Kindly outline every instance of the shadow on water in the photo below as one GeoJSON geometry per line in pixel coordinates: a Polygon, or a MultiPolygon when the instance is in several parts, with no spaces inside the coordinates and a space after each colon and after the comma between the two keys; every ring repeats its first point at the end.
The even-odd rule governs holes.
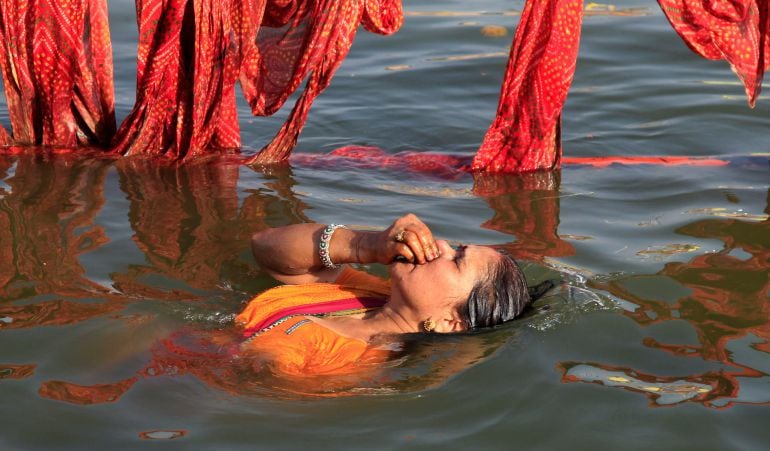
{"type": "MultiPolygon", "coordinates": [[[[582,381],[623,388],[646,395],[652,406],[665,406],[687,401],[714,408],[726,408],[736,404],[770,404],[770,381],[768,359],[770,346],[770,219],[756,221],[731,218],[699,220],[678,228],[676,232],[686,236],[720,240],[723,244],[722,251],[695,256],[689,262],[669,262],[656,275],[632,275],[604,281],[596,279],[592,286],[634,303],[638,307],[624,314],[642,326],[685,320],[696,333],[698,345],[686,345],[660,342],[649,335],[642,341],[645,346],[679,357],[714,363],[718,368],[708,371],[673,376],[650,374],[632,368],[599,363],[577,362],[561,362],[564,382],[582,381]],[[640,285],[654,286],[668,280],[666,293],[639,294],[640,285]],[[685,294],[667,300],[672,292],[685,294]]],[[[765,214],[770,214],[770,190],[765,214]]]]}

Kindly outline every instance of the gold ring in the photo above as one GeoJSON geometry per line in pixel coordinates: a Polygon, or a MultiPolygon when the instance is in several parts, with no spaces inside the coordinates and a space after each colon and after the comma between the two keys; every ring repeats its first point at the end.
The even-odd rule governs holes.
{"type": "Polygon", "coordinates": [[[405,241],[405,237],[404,236],[406,231],[405,230],[401,230],[395,235],[394,240],[397,242],[403,242],[405,241]]]}

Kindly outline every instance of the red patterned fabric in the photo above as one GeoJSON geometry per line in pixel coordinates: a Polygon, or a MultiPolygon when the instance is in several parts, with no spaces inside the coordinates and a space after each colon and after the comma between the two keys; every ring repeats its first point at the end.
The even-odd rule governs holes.
{"type": "Polygon", "coordinates": [[[64,2],[53,0],[0,0],[0,35],[3,43],[0,47],[0,69],[2,73],[12,130],[12,140],[5,130],[0,131],[0,144],[68,146],[108,144],[115,130],[111,49],[106,0],[75,0],[64,2]]]}
{"type": "MultiPolygon", "coordinates": [[[[326,87],[350,49],[359,24],[371,32],[390,34],[398,30],[404,18],[399,0],[136,0],[139,35],[136,104],[115,136],[111,49],[105,0],[0,0],[0,34],[7,45],[0,46],[0,67],[4,81],[12,134],[0,127],[0,145],[100,146],[125,155],[143,154],[181,160],[240,146],[234,84],[238,79],[254,115],[272,115],[308,80],[290,115],[274,138],[249,164],[273,163],[287,159],[305,122],[312,102],[326,87]]],[[[496,116],[469,169],[479,172],[521,172],[557,168],[561,162],[560,115],[574,72],[583,13],[581,0],[527,0],[513,43],[496,116]]],[[[745,85],[750,105],[754,106],[770,59],[770,7],[765,0],[658,0],[669,20],[691,49],[706,58],[727,60],[745,85]]],[[[427,168],[431,158],[405,152],[397,156],[408,168],[427,168]]],[[[459,161],[441,161],[437,170],[450,173],[466,164],[459,161]]]]}
{"type": "Polygon", "coordinates": [[[717,158],[680,156],[603,156],[601,157],[566,157],[561,160],[564,165],[581,165],[592,166],[598,168],[602,168],[617,164],[622,165],[649,165],[672,166],[724,166],[730,164],[729,160],[717,158]]]}
{"type": "Polygon", "coordinates": [[[561,155],[560,128],[561,111],[573,78],[579,45],[583,8],[583,0],[527,0],[513,42],[506,71],[496,117],[486,134],[472,164],[473,170],[488,172],[525,172],[559,167],[561,155]]]}
{"type": "MultiPolygon", "coordinates": [[[[390,153],[380,148],[371,146],[347,146],[322,154],[305,153],[292,155],[290,161],[292,165],[329,170],[344,168],[389,170],[417,176],[421,178],[431,177],[446,180],[457,180],[473,172],[476,180],[483,179],[477,176],[484,174],[489,175],[489,180],[495,180],[494,172],[471,171],[471,157],[459,156],[441,153],[409,151],[390,153]]],[[[561,164],[588,166],[602,168],[614,165],[700,166],[722,166],[730,164],[732,160],[721,158],[678,156],[603,156],[601,157],[566,157],[561,160],[561,164]]]]}
{"type": "Polygon", "coordinates": [[[770,65],[770,6],[767,0],[657,0],[671,24],[690,49],[707,59],[716,60],[725,59],[744,84],[749,104],[753,108],[760,92],[764,73],[770,65]]]}
{"type": "Polygon", "coordinates": [[[370,31],[386,34],[396,32],[403,19],[399,0],[298,0],[286,2],[258,0],[234,0],[218,2],[195,0],[136,0],[140,39],[136,105],[118,132],[113,151],[122,154],[164,155],[178,160],[226,148],[240,147],[240,141],[235,98],[235,80],[240,79],[244,94],[255,115],[269,115],[277,111],[307,77],[309,81],[287,121],[269,145],[249,162],[268,163],[284,160],[294,146],[313,101],[330,82],[335,71],[347,54],[360,23],[370,31]]]}
{"type": "MultiPolygon", "coordinates": [[[[281,3],[269,3],[258,39],[261,67],[258,72],[242,73],[241,80],[247,98],[255,115],[269,115],[276,111],[297,88],[302,81],[309,76],[306,86],[288,118],[272,141],[246,163],[251,164],[273,163],[286,160],[296,143],[299,134],[306,120],[312,102],[329,84],[335,72],[349,52],[359,25],[371,32],[382,34],[392,34],[399,29],[404,19],[400,0],[318,0],[300,4],[296,1],[281,7],[281,3]],[[284,25],[290,17],[286,11],[297,10],[289,27],[284,25]]],[[[244,65],[256,70],[256,64],[244,65]]],[[[255,55],[257,50],[248,53],[255,55]]]]}
{"type": "Polygon", "coordinates": [[[380,169],[400,171],[409,174],[416,174],[422,177],[432,177],[451,180],[458,179],[468,172],[471,157],[463,157],[439,153],[427,152],[406,151],[395,153],[389,153],[379,147],[365,146],[347,146],[330,151],[326,154],[296,154],[292,156],[290,161],[294,165],[323,169],[355,168],[360,169],[380,169]]]}
{"type": "Polygon", "coordinates": [[[211,152],[211,148],[231,148],[240,146],[234,87],[238,73],[237,48],[231,38],[232,29],[231,14],[238,11],[232,7],[236,1],[154,0],[136,0],[139,31],[136,104],[119,129],[113,148],[114,152],[124,154],[162,155],[178,160],[211,152]]]}

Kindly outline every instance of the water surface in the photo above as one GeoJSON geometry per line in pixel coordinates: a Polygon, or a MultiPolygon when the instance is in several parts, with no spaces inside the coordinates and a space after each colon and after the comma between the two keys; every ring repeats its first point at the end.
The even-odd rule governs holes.
{"type": "MultiPolygon", "coordinates": [[[[719,157],[729,164],[715,167],[613,166],[601,169],[568,165],[559,172],[523,176],[449,177],[351,165],[332,169],[300,163],[261,172],[219,161],[169,168],[142,161],[68,157],[3,156],[0,165],[0,449],[133,448],[154,440],[173,447],[295,449],[308,446],[336,449],[513,448],[761,448],[768,442],[770,387],[770,167],[768,163],[770,99],[761,96],[756,109],[748,109],[742,88],[725,63],[701,60],[681,43],[653,1],[624,0],[585,18],[578,69],[562,118],[565,156],[675,155],[719,157]],[[407,210],[419,214],[438,235],[451,240],[494,245],[520,258],[531,281],[557,277],[564,282],[526,318],[488,334],[423,341],[382,379],[337,398],[289,395],[277,381],[230,378],[219,384],[194,367],[217,361],[160,350],[177,332],[222,330],[253,294],[276,283],[255,267],[247,247],[250,233],[263,227],[310,221],[380,228],[407,210]],[[98,404],[79,404],[52,399],[61,387],[50,381],[103,387],[98,404]],[[159,374],[128,383],[153,361],[159,374]]],[[[345,145],[375,145],[391,153],[409,150],[472,156],[493,116],[511,37],[523,2],[406,0],[407,22],[397,35],[387,38],[361,33],[331,86],[314,105],[296,152],[317,155],[345,145]],[[507,37],[488,37],[480,32],[483,25],[505,25],[507,37]]],[[[115,58],[117,113],[120,121],[133,105],[136,31],[131,3],[110,4],[115,58]]],[[[251,152],[271,139],[287,112],[272,118],[253,118],[244,104],[240,110],[243,141],[251,152]]]]}

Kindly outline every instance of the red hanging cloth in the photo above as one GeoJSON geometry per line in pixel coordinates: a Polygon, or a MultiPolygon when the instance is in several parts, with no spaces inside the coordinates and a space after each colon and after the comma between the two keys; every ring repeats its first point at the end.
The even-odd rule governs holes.
{"type": "Polygon", "coordinates": [[[713,60],[725,59],[744,84],[749,105],[753,108],[760,92],[764,73],[770,65],[770,6],[767,0],[657,0],[663,11],[673,27],[691,50],[705,58],[713,60]]]}
{"type": "Polygon", "coordinates": [[[579,44],[583,11],[583,0],[527,0],[513,41],[502,89],[496,117],[488,130],[472,164],[472,170],[488,172],[526,172],[559,167],[561,155],[560,128],[561,111],[574,75],[579,44]]]}
{"type": "Polygon", "coordinates": [[[329,84],[335,72],[349,52],[359,25],[363,25],[368,31],[385,35],[395,33],[404,21],[400,0],[317,0],[313,2],[281,4],[269,2],[257,41],[258,48],[250,52],[255,61],[260,59],[260,66],[247,63],[241,73],[241,83],[254,115],[270,115],[279,109],[305,78],[309,77],[305,88],[286,121],[273,140],[246,164],[264,164],[286,160],[294,147],[313,101],[329,84]]]}
{"type": "Polygon", "coordinates": [[[12,130],[12,139],[5,130],[0,131],[0,144],[41,145],[73,147],[77,145],[107,145],[115,130],[112,60],[106,0],[74,0],[66,2],[51,0],[0,0],[0,63],[12,130]]]}
{"type": "Polygon", "coordinates": [[[140,39],[138,55],[137,100],[134,108],[119,130],[113,148],[115,153],[160,155],[179,160],[224,148],[240,147],[234,85],[236,78],[240,79],[244,94],[255,115],[272,115],[309,75],[307,85],[286,122],[271,143],[249,163],[266,163],[284,160],[294,146],[312,102],[328,84],[350,48],[357,28],[362,23],[369,30],[385,34],[395,32],[402,23],[400,0],[299,0],[292,1],[232,0],[218,2],[199,0],[136,0],[140,39]]]}
{"type": "Polygon", "coordinates": [[[112,149],[114,153],[127,154],[164,155],[176,161],[210,152],[212,148],[234,148],[240,145],[234,86],[238,73],[238,42],[233,35],[231,15],[239,15],[238,0],[209,1],[205,0],[136,0],[139,31],[136,104],[119,129],[112,149]]]}

